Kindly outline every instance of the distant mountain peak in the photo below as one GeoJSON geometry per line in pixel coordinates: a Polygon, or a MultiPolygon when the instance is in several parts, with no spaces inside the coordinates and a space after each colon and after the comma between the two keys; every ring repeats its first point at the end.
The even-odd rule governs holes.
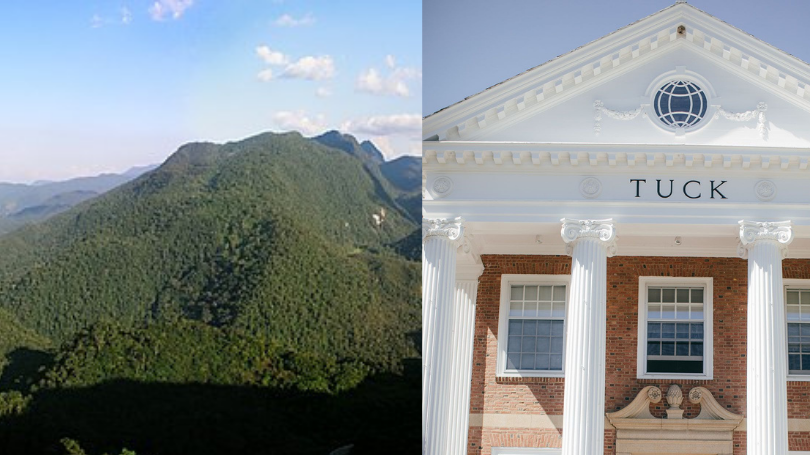
{"type": "Polygon", "coordinates": [[[342,133],[336,130],[332,130],[313,138],[313,140],[327,146],[341,150],[362,160],[370,160],[379,163],[385,162],[384,157],[374,144],[369,141],[364,141],[360,144],[355,137],[349,134],[342,133]]]}

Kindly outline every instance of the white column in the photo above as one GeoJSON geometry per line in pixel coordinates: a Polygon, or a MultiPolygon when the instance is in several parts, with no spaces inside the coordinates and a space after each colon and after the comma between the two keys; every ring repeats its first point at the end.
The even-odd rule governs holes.
{"type": "Polygon", "coordinates": [[[452,220],[438,219],[429,220],[423,219],[422,227],[423,247],[422,261],[423,269],[423,327],[422,356],[423,360],[422,437],[423,454],[434,455],[445,455],[447,444],[449,427],[450,379],[452,357],[453,305],[455,290],[456,261],[457,249],[463,238],[463,219],[457,218],[452,220]]]}
{"type": "Polygon", "coordinates": [[[760,455],[782,455],[788,453],[787,407],[786,384],[787,358],[785,334],[786,328],[782,273],[782,260],[793,237],[790,221],[780,222],[760,222],[740,221],[740,252],[742,257],[748,256],[747,364],[747,410],[746,414],[747,448],[748,453],[760,455]]]}
{"type": "Polygon", "coordinates": [[[563,455],[602,455],[604,446],[605,392],[606,295],[606,258],[616,252],[615,231],[612,220],[577,220],[563,219],[562,236],[567,245],[567,253],[572,256],[571,280],[569,296],[569,306],[566,317],[564,410],[562,436],[563,455]]]}
{"type": "Polygon", "coordinates": [[[451,455],[466,455],[469,430],[469,419],[472,365],[475,323],[475,314],[478,280],[483,270],[483,266],[479,265],[459,266],[457,270],[454,309],[453,351],[450,405],[449,409],[450,417],[449,440],[446,454],[451,455]]]}

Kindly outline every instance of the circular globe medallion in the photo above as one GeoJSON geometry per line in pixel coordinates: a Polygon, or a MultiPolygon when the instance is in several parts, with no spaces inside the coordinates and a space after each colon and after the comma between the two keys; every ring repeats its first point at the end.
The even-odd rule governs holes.
{"type": "Polygon", "coordinates": [[[694,83],[689,81],[670,81],[659,89],[654,98],[654,107],[657,117],[666,125],[673,128],[689,128],[694,126],[702,120],[706,113],[708,105],[706,96],[702,89],[694,83]]]}

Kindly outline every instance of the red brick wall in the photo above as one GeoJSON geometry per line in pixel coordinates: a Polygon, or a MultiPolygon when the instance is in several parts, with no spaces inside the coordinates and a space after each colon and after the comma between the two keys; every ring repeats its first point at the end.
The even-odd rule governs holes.
{"type": "MultiPolygon", "coordinates": [[[[720,404],[732,412],[745,415],[747,260],[732,258],[620,257],[608,258],[607,283],[606,412],[613,412],[626,406],[645,385],[657,385],[665,391],[672,382],[679,385],[686,391],[698,385],[708,388],[720,404]],[[713,277],[714,379],[710,381],[678,380],[665,381],[636,379],[636,358],[638,326],[638,288],[640,276],[713,277]]],[[[485,269],[479,281],[476,315],[471,396],[471,413],[537,414],[560,415],[563,410],[564,378],[495,378],[501,282],[501,274],[570,274],[571,258],[565,256],[483,255],[485,269]]],[[[561,432],[555,430],[481,428],[471,427],[468,454],[487,455],[492,447],[504,446],[521,447],[561,447],[561,432]]],[[[810,418],[810,382],[788,382],[788,413],[790,418],[810,418]]],[[[784,278],[810,278],[810,260],[784,260],[784,278]]],[[[790,433],[789,450],[810,450],[810,433],[790,433]]],[[[735,455],[745,454],[745,432],[734,432],[735,455]]],[[[615,431],[605,431],[605,455],[615,454],[615,431]]],[[[694,417],[700,409],[684,400],[685,417],[694,417]]],[[[654,408],[653,413],[658,416],[664,415],[664,403],[654,408]]]]}

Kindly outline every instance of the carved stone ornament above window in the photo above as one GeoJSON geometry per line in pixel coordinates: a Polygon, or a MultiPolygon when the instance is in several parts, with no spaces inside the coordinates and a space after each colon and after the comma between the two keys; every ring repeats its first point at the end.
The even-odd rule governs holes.
{"type": "Polygon", "coordinates": [[[689,402],[700,405],[700,412],[697,417],[689,419],[683,418],[683,411],[680,407],[684,397],[680,387],[673,384],[667,389],[666,400],[669,405],[666,418],[655,418],[650,411],[650,404],[659,403],[664,395],[659,387],[653,386],[644,387],[627,407],[619,411],[606,414],[609,421],[616,429],[616,455],[623,455],[653,453],[662,454],[673,453],[696,453],[733,454],[733,431],[741,424],[743,416],[728,411],[716,401],[709,390],[703,387],[693,387],[688,394],[689,402]]]}

